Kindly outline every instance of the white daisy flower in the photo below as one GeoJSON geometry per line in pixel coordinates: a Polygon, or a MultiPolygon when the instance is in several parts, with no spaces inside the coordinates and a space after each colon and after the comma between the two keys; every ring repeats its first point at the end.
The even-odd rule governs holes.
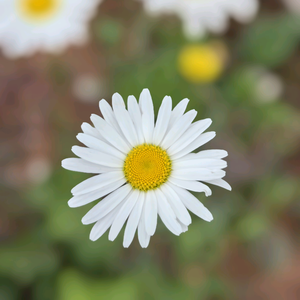
{"type": "Polygon", "coordinates": [[[300,1],[298,0],[283,0],[283,2],[290,11],[291,12],[295,14],[300,14],[300,1]]]}
{"type": "Polygon", "coordinates": [[[153,15],[157,15],[166,13],[177,14],[181,19],[183,21],[184,31],[187,37],[192,38],[203,37],[207,31],[215,33],[222,33],[227,29],[229,17],[233,17],[240,22],[249,22],[254,18],[258,10],[259,5],[258,0],[139,0],[144,3],[146,11],[153,15]]]}
{"type": "Polygon", "coordinates": [[[147,247],[156,230],[158,215],[168,229],[175,235],[179,235],[187,230],[192,221],[188,210],[210,223],[213,219],[212,215],[196,197],[188,191],[204,192],[207,197],[212,194],[211,190],[205,183],[216,185],[231,190],[229,184],[222,179],[225,175],[224,168],[228,165],[222,158],[227,157],[227,152],[223,150],[207,150],[196,153],[191,153],[215,137],[215,132],[202,133],[211,125],[211,119],[206,119],[192,123],[198,113],[194,110],[184,113],[188,103],[188,99],[184,99],[172,110],[172,97],[166,96],[163,100],[155,123],[153,104],[149,90],[145,89],[140,93],[139,104],[133,95],[128,97],[127,110],[121,96],[117,93],[112,96],[112,108],[105,100],[101,100],[99,104],[103,118],[94,114],[90,116],[94,127],[86,123],[82,124],[83,133],[77,134],[77,139],[87,147],[73,146],[72,152],[80,158],[69,158],[62,161],[62,166],[69,170],[88,173],[99,174],[80,183],[72,189],[73,196],[68,203],[70,207],[79,207],[103,197],[82,219],[83,224],[95,224],[90,233],[90,239],[94,241],[100,237],[110,228],[108,239],[113,241],[117,236],[127,220],[124,236],[123,247],[129,247],[137,229],[139,242],[142,247],[147,247]]]}
{"type": "Polygon", "coordinates": [[[65,49],[68,44],[82,44],[87,41],[88,35],[88,30],[87,23],[92,18],[96,11],[97,5],[103,0],[0,0],[0,46],[6,56],[12,58],[31,55],[38,50],[55,53],[60,52],[65,49]]]}

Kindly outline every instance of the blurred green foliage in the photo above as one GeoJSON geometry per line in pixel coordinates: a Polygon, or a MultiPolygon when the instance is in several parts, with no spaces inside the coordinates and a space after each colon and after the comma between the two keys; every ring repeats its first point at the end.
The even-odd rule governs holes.
{"type": "Polygon", "coordinates": [[[276,67],[285,62],[297,48],[300,35],[300,20],[298,16],[293,16],[288,14],[286,15],[281,15],[260,19],[250,27],[245,34],[242,40],[241,47],[241,54],[252,63],[261,64],[270,67],[276,67]]]}

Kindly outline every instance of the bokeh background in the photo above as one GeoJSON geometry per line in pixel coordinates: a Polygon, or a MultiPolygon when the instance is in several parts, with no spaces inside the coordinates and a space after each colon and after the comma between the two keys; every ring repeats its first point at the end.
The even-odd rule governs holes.
{"type": "Polygon", "coordinates": [[[209,82],[194,82],[183,76],[178,61],[181,51],[193,43],[184,37],[179,19],[175,16],[153,18],[147,15],[140,2],[128,0],[107,0],[99,6],[97,15],[90,24],[90,42],[84,47],[71,47],[62,55],[37,54],[29,58],[10,60],[0,54],[0,161],[0,300],[30,300],[162,299],[247,300],[300,300],[300,187],[299,183],[300,167],[300,17],[289,12],[280,0],[263,0],[257,17],[251,24],[243,25],[231,20],[229,28],[223,36],[209,35],[195,43],[214,45],[223,61],[222,74],[209,82]],[[125,98],[130,95],[138,96],[145,86],[150,89],[157,110],[164,95],[172,96],[173,106],[186,97],[190,99],[189,109],[198,109],[198,119],[210,117],[214,121],[211,127],[218,135],[205,148],[226,149],[229,153],[226,179],[233,187],[232,193],[214,186],[212,196],[207,198],[202,194],[196,195],[214,214],[214,222],[208,223],[195,217],[188,231],[178,237],[174,236],[160,223],[156,234],[147,249],[141,249],[136,238],[128,250],[122,247],[122,231],[114,243],[107,240],[107,234],[94,243],[88,239],[91,226],[83,226],[80,219],[91,207],[69,208],[67,202],[71,197],[70,189],[88,176],[62,169],[61,160],[72,155],[71,146],[78,143],[75,138],[82,122],[88,121],[91,113],[98,113],[98,101],[103,98],[110,101],[112,93],[118,92],[125,98]]]}

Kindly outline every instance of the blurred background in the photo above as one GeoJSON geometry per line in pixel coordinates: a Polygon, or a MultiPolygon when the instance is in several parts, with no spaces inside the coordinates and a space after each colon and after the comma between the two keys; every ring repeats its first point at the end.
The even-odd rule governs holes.
{"type": "Polygon", "coordinates": [[[0,189],[0,300],[48,300],[145,299],[264,300],[300,300],[300,179],[300,17],[280,0],[262,0],[256,18],[250,23],[242,24],[232,19],[224,35],[209,34],[191,41],[184,35],[180,19],[173,14],[154,17],[148,14],[140,2],[132,0],[107,0],[99,5],[96,15],[89,25],[90,41],[82,47],[70,47],[60,55],[39,53],[27,58],[10,59],[0,53],[0,189]],[[98,101],[104,98],[109,101],[113,92],[119,92],[125,99],[130,95],[138,96],[145,87],[150,89],[157,110],[164,96],[171,95],[174,105],[187,96],[190,100],[188,108],[198,110],[198,119],[210,118],[214,121],[210,129],[217,132],[217,137],[204,148],[224,149],[229,152],[226,180],[232,185],[232,193],[214,186],[212,197],[206,198],[203,193],[196,195],[214,215],[214,222],[207,223],[193,215],[193,222],[188,231],[178,237],[174,236],[161,224],[147,249],[141,249],[136,237],[129,249],[122,248],[122,231],[114,243],[107,240],[107,234],[94,243],[88,239],[91,226],[83,226],[80,220],[92,205],[74,209],[68,207],[67,202],[71,197],[70,189],[89,176],[61,169],[61,159],[72,157],[71,146],[78,143],[76,137],[82,122],[88,122],[91,113],[99,113],[98,101]]]}

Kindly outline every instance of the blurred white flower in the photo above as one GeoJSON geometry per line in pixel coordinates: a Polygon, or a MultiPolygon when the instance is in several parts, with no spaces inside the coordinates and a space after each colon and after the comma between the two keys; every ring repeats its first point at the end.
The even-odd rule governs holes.
{"type": "Polygon", "coordinates": [[[72,90],[77,99],[85,103],[92,103],[96,101],[99,101],[100,95],[100,94],[104,94],[104,91],[106,91],[105,85],[102,80],[97,77],[96,75],[88,74],[83,74],[85,75],[80,75],[74,80],[72,90]]]}
{"type": "Polygon", "coordinates": [[[99,104],[103,118],[94,114],[90,117],[94,127],[86,123],[82,124],[83,133],[78,134],[77,139],[87,147],[74,146],[71,151],[80,158],[69,158],[62,161],[62,166],[69,170],[94,174],[99,174],[80,183],[71,190],[73,196],[68,203],[70,207],[77,207],[82,206],[103,197],[82,219],[83,224],[95,224],[90,234],[90,239],[94,241],[101,237],[110,227],[109,240],[114,241],[124,225],[125,229],[123,245],[129,247],[137,230],[140,244],[143,248],[147,247],[156,230],[158,215],[169,230],[177,236],[187,230],[192,221],[188,210],[205,220],[210,222],[214,219],[208,209],[194,196],[188,190],[196,192],[204,192],[206,196],[210,196],[212,192],[206,183],[218,186],[230,190],[230,185],[222,179],[226,174],[223,169],[228,165],[222,158],[227,157],[227,152],[223,150],[208,150],[192,153],[215,137],[215,132],[204,132],[211,124],[211,119],[205,119],[192,123],[198,113],[194,110],[185,113],[188,100],[184,99],[172,110],[172,98],[167,96],[163,99],[155,122],[154,108],[149,89],[143,89],[138,103],[134,96],[129,96],[126,107],[122,97],[116,92],[112,98],[112,108],[105,100],[101,100],[99,104]]]}
{"type": "Polygon", "coordinates": [[[144,4],[146,9],[150,14],[157,15],[165,13],[177,14],[182,19],[185,33],[187,37],[192,38],[203,37],[207,31],[215,33],[221,33],[225,31],[228,25],[228,20],[230,16],[241,22],[249,22],[254,18],[258,10],[259,4],[257,0],[141,0],[144,4]]]}
{"type": "Polygon", "coordinates": [[[64,50],[69,44],[80,45],[87,41],[88,37],[88,21],[95,15],[97,5],[103,0],[0,0],[0,46],[7,57],[14,58],[22,56],[29,56],[39,50],[54,53],[58,53],[64,50]]]}
{"type": "Polygon", "coordinates": [[[260,102],[268,103],[276,101],[282,96],[284,89],[284,85],[281,78],[275,74],[270,72],[264,72],[259,75],[256,89],[257,97],[259,98],[260,102]]]}
{"type": "Polygon", "coordinates": [[[283,2],[289,10],[293,13],[300,14],[300,0],[282,0],[283,2]]]}
{"type": "Polygon", "coordinates": [[[45,157],[38,157],[30,160],[27,164],[25,169],[26,175],[29,181],[34,184],[40,184],[46,181],[50,176],[52,172],[52,168],[50,160],[45,157]]]}
{"type": "Polygon", "coordinates": [[[259,66],[253,66],[248,69],[248,79],[253,85],[253,95],[258,103],[262,104],[267,103],[275,102],[279,100],[282,96],[284,92],[284,82],[280,76],[263,67],[259,66]]]}

